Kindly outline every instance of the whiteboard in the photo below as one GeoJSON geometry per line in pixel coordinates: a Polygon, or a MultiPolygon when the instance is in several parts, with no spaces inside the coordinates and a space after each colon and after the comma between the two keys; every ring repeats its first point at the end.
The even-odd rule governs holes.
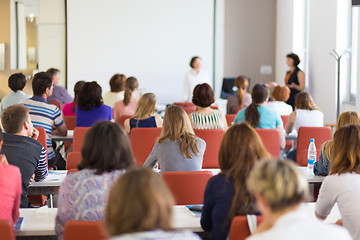
{"type": "Polygon", "coordinates": [[[185,73],[190,70],[189,64],[191,57],[197,55],[202,58],[203,68],[212,76],[213,43],[214,1],[209,0],[76,0],[67,1],[67,54],[68,58],[67,69],[68,88],[72,89],[75,83],[80,80],[96,81],[103,87],[103,93],[109,90],[109,79],[115,73],[123,73],[127,76],[134,76],[139,80],[142,93],[149,92],[154,92],[157,96],[159,103],[169,103],[182,100],[183,84],[185,73]]]}

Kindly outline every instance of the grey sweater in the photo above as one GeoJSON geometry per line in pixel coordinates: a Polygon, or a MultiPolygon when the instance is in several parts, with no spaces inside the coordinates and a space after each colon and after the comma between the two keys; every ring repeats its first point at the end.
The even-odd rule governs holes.
{"type": "Polygon", "coordinates": [[[149,166],[154,167],[158,161],[160,163],[161,173],[167,171],[200,171],[202,168],[203,157],[205,150],[206,146],[206,142],[198,137],[197,139],[197,145],[200,155],[195,155],[190,151],[194,158],[184,158],[181,152],[179,143],[175,141],[169,140],[165,140],[162,144],[156,143],[154,146],[152,151],[143,166],[149,166]]]}

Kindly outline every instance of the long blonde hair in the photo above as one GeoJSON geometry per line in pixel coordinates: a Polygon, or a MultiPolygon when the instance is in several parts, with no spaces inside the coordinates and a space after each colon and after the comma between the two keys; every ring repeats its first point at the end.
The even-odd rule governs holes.
{"type": "MultiPolygon", "coordinates": [[[[342,127],[350,124],[355,125],[360,125],[360,116],[358,112],[350,111],[346,111],[348,112],[343,112],[339,117],[337,122],[336,129],[338,129],[342,127]]],[[[322,151],[324,158],[326,158],[331,162],[334,143],[333,139],[326,142],[322,145],[322,151]]],[[[324,166],[327,167],[327,162],[325,161],[323,161],[324,166]]]]}
{"type": "Polygon", "coordinates": [[[139,100],[136,107],[136,110],[133,116],[133,119],[140,120],[144,118],[149,117],[154,114],[156,106],[157,100],[155,94],[151,93],[147,93],[143,95],[142,95],[139,100]]]}
{"type": "Polygon", "coordinates": [[[161,135],[156,141],[161,144],[166,140],[178,141],[183,157],[188,158],[193,158],[191,152],[196,155],[200,155],[197,145],[197,139],[191,126],[190,120],[184,109],[178,106],[172,105],[168,106],[165,112],[164,118],[161,135]]]}

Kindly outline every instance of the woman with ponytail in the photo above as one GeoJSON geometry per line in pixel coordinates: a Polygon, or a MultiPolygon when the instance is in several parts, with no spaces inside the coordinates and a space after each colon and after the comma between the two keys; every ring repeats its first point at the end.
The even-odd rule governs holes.
{"type": "Polygon", "coordinates": [[[234,124],[241,122],[245,122],[249,123],[252,127],[256,128],[271,129],[275,129],[275,128],[279,130],[280,138],[280,146],[283,150],[285,147],[285,132],[282,120],[279,114],[274,110],[264,106],[268,102],[269,94],[269,89],[263,84],[256,84],[253,89],[252,94],[252,103],[246,108],[239,111],[234,121],[234,124]]]}
{"type": "Polygon", "coordinates": [[[115,103],[114,106],[114,118],[116,122],[120,121],[121,116],[126,115],[134,115],[135,112],[138,99],[136,96],[136,92],[138,91],[139,85],[138,80],[134,77],[130,77],[126,79],[125,88],[124,99],[115,103]]]}
{"type": "Polygon", "coordinates": [[[242,75],[235,79],[235,85],[238,89],[237,93],[228,97],[227,101],[227,114],[234,114],[236,113],[236,109],[240,107],[246,107],[251,104],[252,101],[251,96],[247,91],[249,83],[248,79],[246,76],[242,75]]]}
{"type": "Polygon", "coordinates": [[[73,102],[64,104],[62,111],[64,116],[75,116],[75,110],[77,103],[78,96],[81,90],[83,85],[84,85],[85,81],[79,81],[75,84],[74,89],[74,98],[73,102]]]}

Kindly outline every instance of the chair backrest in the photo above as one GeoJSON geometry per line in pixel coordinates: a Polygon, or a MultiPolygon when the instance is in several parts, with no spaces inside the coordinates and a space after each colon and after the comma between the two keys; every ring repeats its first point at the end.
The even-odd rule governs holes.
{"type": "Polygon", "coordinates": [[[285,128],[289,117],[288,115],[281,115],[281,120],[282,118],[284,128],[285,128]]]}
{"type": "Polygon", "coordinates": [[[214,105],[210,106],[211,110],[212,109],[218,110],[220,108],[218,106],[214,105]]]}
{"type": "Polygon", "coordinates": [[[310,138],[314,138],[315,139],[315,143],[317,150],[317,158],[319,157],[319,153],[321,149],[321,145],[332,138],[331,130],[330,127],[300,127],[298,133],[297,144],[296,157],[296,161],[299,165],[303,166],[307,166],[307,150],[310,143],[310,138]]]}
{"type": "Polygon", "coordinates": [[[280,156],[280,137],[279,133],[277,129],[256,129],[256,130],[260,137],[267,151],[274,157],[279,158],[280,156]]]}
{"type": "Polygon", "coordinates": [[[128,119],[132,117],[132,115],[122,115],[120,118],[119,122],[118,123],[123,127],[124,127],[124,123],[126,119],[128,119]]]}
{"type": "Polygon", "coordinates": [[[225,115],[227,123],[227,124],[229,127],[232,126],[234,121],[236,117],[236,114],[227,114],[225,115]]]}
{"type": "Polygon", "coordinates": [[[200,138],[204,140],[206,143],[206,147],[204,155],[202,168],[219,168],[218,158],[221,142],[223,137],[225,133],[225,131],[220,129],[194,129],[195,135],[200,138]]]}
{"type": "Polygon", "coordinates": [[[71,152],[67,155],[66,164],[66,170],[73,169],[77,169],[78,164],[80,163],[82,158],[81,153],[82,152],[71,152]]]}
{"type": "Polygon", "coordinates": [[[49,103],[57,106],[61,112],[62,108],[62,103],[58,101],[52,101],[54,102],[49,102],[49,103]]]}
{"type": "Polygon", "coordinates": [[[190,102],[174,102],[173,105],[176,105],[182,107],[191,106],[195,106],[194,103],[190,102]]]}
{"type": "Polygon", "coordinates": [[[65,224],[65,225],[63,233],[63,239],[66,240],[76,240],[81,239],[94,240],[98,240],[107,239],[106,235],[103,230],[103,222],[97,221],[70,221],[65,224]]]}
{"type": "Polygon", "coordinates": [[[90,128],[91,127],[77,127],[74,129],[73,140],[73,151],[76,152],[80,152],[81,150],[82,145],[84,137],[86,133],[90,128]]]}
{"type": "MultiPolygon", "coordinates": [[[[37,140],[47,151],[47,143],[46,132],[44,128],[42,127],[34,127],[39,131],[39,135],[37,140]]],[[[48,161],[47,155],[46,158],[48,161]]]]}
{"type": "Polygon", "coordinates": [[[238,111],[239,111],[245,108],[243,107],[239,107],[237,108],[236,108],[235,112],[237,115],[238,111]]]}
{"type": "MultiPolygon", "coordinates": [[[[251,235],[251,234],[246,216],[235,216],[232,221],[229,233],[229,240],[244,240],[251,235]]],[[[263,216],[256,216],[257,220],[257,225],[258,225],[262,222],[263,218],[263,216]]]]}
{"type": "Polygon", "coordinates": [[[7,220],[0,220],[0,227],[1,239],[4,240],[15,240],[15,232],[14,227],[11,222],[10,222],[7,220]]]}
{"type": "Polygon", "coordinates": [[[80,171],[76,168],[71,168],[73,169],[68,169],[67,175],[71,174],[72,173],[80,171]]]}
{"type": "Polygon", "coordinates": [[[76,117],[74,116],[66,116],[64,119],[65,124],[68,130],[74,130],[76,126],[76,117]]]}
{"type": "Polygon", "coordinates": [[[143,165],[146,160],[151,152],[153,148],[156,141],[156,138],[160,136],[162,128],[134,128],[131,130],[130,139],[133,154],[135,158],[138,165],[143,165]]]}
{"type": "Polygon", "coordinates": [[[196,106],[181,106],[185,111],[188,115],[189,114],[195,112],[196,112],[197,109],[196,106]]]}
{"type": "Polygon", "coordinates": [[[194,171],[190,172],[165,172],[161,175],[174,195],[175,199],[177,205],[202,204],[203,200],[204,192],[208,181],[213,175],[211,171],[194,171]]]}

